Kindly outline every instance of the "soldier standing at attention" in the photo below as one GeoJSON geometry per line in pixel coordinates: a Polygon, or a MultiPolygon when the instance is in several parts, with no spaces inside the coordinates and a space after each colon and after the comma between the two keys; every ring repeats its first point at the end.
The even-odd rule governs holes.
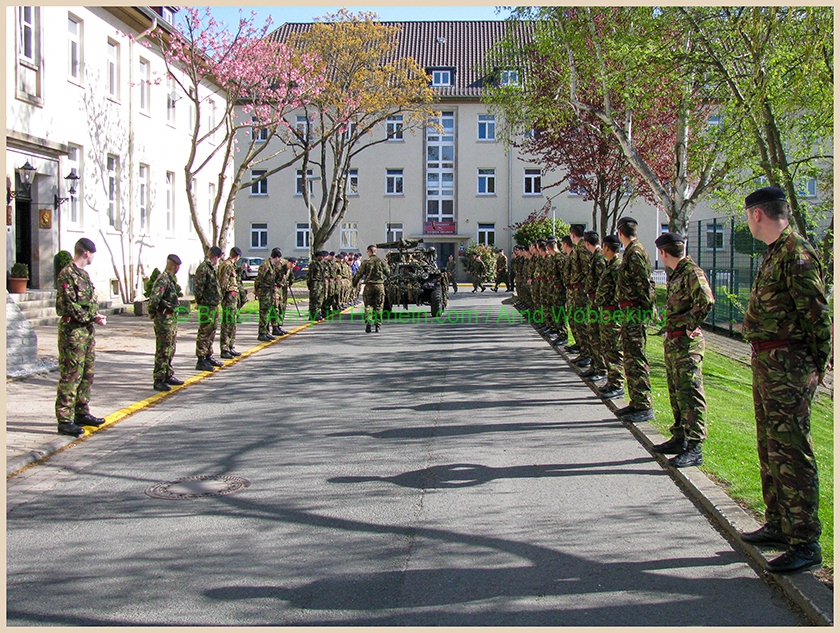
{"type": "Polygon", "coordinates": [[[576,224],[570,227],[570,237],[573,247],[568,259],[568,272],[567,297],[569,324],[575,339],[575,344],[579,349],[579,356],[571,361],[580,368],[590,367],[592,356],[587,333],[586,316],[588,304],[585,286],[589,270],[589,264],[590,256],[583,239],[584,233],[584,225],[576,224]]]}
{"type": "Polygon", "coordinates": [[[565,265],[566,256],[558,246],[557,236],[550,236],[547,240],[548,254],[550,262],[548,268],[552,286],[551,299],[550,321],[555,338],[550,342],[554,347],[567,343],[566,306],[565,265]]]}
{"type": "Polygon", "coordinates": [[[290,333],[283,329],[287,307],[289,290],[294,281],[294,274],[293,270],[297,260],[294,256],[287,259],[281,259],[276,268],[274,274],[274,279],[275,307],[277,312],[278,324],[272,327],[272,335],[277,336],[283,336],[290,333]]]}
{"type": "Polygon", "coordinates": [[[176,348],[177,331],[178,321],[177,313],[180,295],[177,285],[176,276],[181,264],[180,258],[176,254],[171,254],[167,257],[165,269],[155,280],[149,300],[149,314],[153,321],[156,345],[153,374],[153,388],[158,391],[170,391],[170,385],[182,385],[184,382],[175,378],[172,362],[176,348]]]}
{"type": "Polygon", "coordinates": [[[198,329],[196,341],[197,370],[206,371],[213,371],[215,367],[220,367],[224,364],[212,357],[213,345],[219,318],[219,309],[222,297],[218,279],[217,270],[218,263],[223,253],[217,245],[209,248],[208,257],[197,267],[195,279],[195,297],[198,313],[198,329]]]}
{"type": "Polygon", "coordinates": [[[365,329],[366,333],[370,333],[373,324],[376,332],[380,331],[385,298],[384,280],[391,273],[388,264],[383,260],[376,256],[377,249],[374,244],[367,247],[368,259],[363,261],[353,279],[353,283],[356,287],[364,276],[365,282],[363,296],[365,308],[364,317],[366,325],[365,329]]]}
{"type": "Polygon", "coordinates": [[[776,187],[765,187],[750,194],[744,199],[748,224],[753,236],[768,245],[752,288],[742,330],[743,336],[752,346],[753,393],[756,421],[758,452],[766,522],[758,531],[742,534],[742,540],[753,543],[778,543],[788,546],[787,552],[768,563],[770,572],[795,572],[821,564],[818,473],[810,432],[811,403],[817,386],[823,379],[832,355],[832,324],[829,314],[821,262],[813,247],[790,227],[788,205],[783,191],[776,187]]]}
{"type": "Polygon", "coordinates": [[[493,288],[493,292],[498,292],[499,286],[503,282],[506,287],[506,291],[509,291],[508,278],[508,260],[502,248],[498,248],[497,251],[497,256],[495,264],[495,284],[493,288]]]}
{"type": "Polygon", "coordinates": [[[603,240],[603,249],[606,265],[597,286],[595,298],[595,306],[600,312],[600,350],[606,367],[607,383],[598,389],[602,398],[611,399],[624,397],[623,380],[623,358],[620,339],[621,325],[615,321],[614,316],[618,311],[618,304],[616,299],[617,287],[617,271],[622,259],[618,253],[622,247],[617,235],[608,235],[603,240]]]}
{"type": "Polygon", "coordinates": [[[221,308],[222,312],[220,330],[220,356],[224,359],[231,359],[242,355],[234,349],[240,298],[240,294],[244,289],[242,288],[238,262],[242,254],[242,250],[234,246],[230,251],[229,259],[220,262],[218,272],[219,282],[222,298],[221,308]]]}
{"type": "Polygon", "coordinates": [[[715,300],[704,271],[685,252],[684,238],[680,234],[665,232],[655,240],[661,262],[671,271],[668,277],[664,350],[664,359],[671,406],[674,416],[674,423],[670,430],[672,437],[666,442],[653,447],[655,452],[676,455],[668,461],[673,466],[679,468],[702,465],[702,444],[706,437],[706,406],[702,370],[705,342],[701,325],[714,306],[715,300]]]}
{"type": "Polygon", "coordinates": [[[307,274],[307,284],[309,292],[309,316],[310,320],[316,320],[324,318],[323,306],[324,296],[325,272],[323,259],[326,251],[319,251],[314,253],[314,260],[310,262],[307,274]]]}
{"type": "Polygon", "coordinates": [[[630,405],[614,412],[622,420],[634,423],[653,419],[652,398],[650,380],[650,369],[646,355],[646,313],[652,313],[655,296],[655,288],[651,273],[650,260],[644,248],[638,241],[638,224],[634,218],[627,216],[620,218],[617,225],[619,239],[626,250],[617,273],[617,297],[622,320],[621,340],[625,374],[630,405]]]}
{"type": "Polygon", "coordinates": [[[94,287],[88,274],[84,269],[92,263],[97,248],[89,238],[82,238],[75,243],[73,260],[57,276],[56,312],[61,318],[58,328],[59,379],[55,407],[59,434],[79,437],[85,434],[84,426],[98,427],[105,422],[104,418],[93,417],[89,411],[90,392],[94,377],[95,349],[95,324],[106,326],[106,317],[98,312],[98,304],[95,298],[94,287]]]}
{"type": "Polygon", "coordinates": [[[607,373],[600,343],[601,339],[598,306],[595,302],[597,287],[606,265],[606,260],[600,245],[600,239],[598,233],[594,231],[586,231],[583,240],[585,247],[590,255],[589,269],[585,283],[585,291],[587,298],[586,320],[587,338],[590,348],[592,365],[580,376],[591,378],[594,382],[603,379],[607,373]]]}
{"type": "Polygon", "coordinates": [[[452,287],[454,293],[457,293],[458,289],[457,288],[456,275],[457,263],[455,259],[454,260],[454,255],[450,255],[446,264],[446,269],[448,280],[452,287]]]}
{"type": "Polygon", "coordinates": [[[259,305],[258,341],[269,342],[275,339],[269,332],[269,324],[276,320],[276,316],[273,312],[275,308],[275,287],[274,279],[276,270],[282,260],[282,252],[277,248],[273,248],[268,259],[263,261],[259,267],[254,286],[259,305]]]}

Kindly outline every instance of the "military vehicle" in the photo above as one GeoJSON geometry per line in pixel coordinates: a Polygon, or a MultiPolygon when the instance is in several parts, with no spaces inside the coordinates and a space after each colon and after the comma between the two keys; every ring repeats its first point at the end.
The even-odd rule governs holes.
{"type": "Polygon", "coordinates": [[[390,311],[395,306],[402,305],[407,310],[409,305],[431,305],[431,316],[436,317],[445,310],[448,300],[446,273],[438,268],[435,249],[418,247],[424,241],[420,239],[401,239],[396,241],[376,244],[377,248],[394,249],[387,253],[386,260],[391,271],[385,282],[385,310],[390,311]]]}

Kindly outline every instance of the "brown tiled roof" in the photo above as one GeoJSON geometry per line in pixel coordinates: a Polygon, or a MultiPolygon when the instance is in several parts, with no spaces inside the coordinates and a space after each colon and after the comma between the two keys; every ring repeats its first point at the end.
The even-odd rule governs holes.
{"type": "MultiPolygon", "coordinates": [[[[420,21],[386,22],[382,21],[383,25],[400,27],[399,42],[395,57],[413,57],[419,64],[427,69],[452,69],[454,85],[450,87],[434,87],[435,91],[443,97],[480,97],[482,85],[490,79],[479,69],[488,51],[512,28],[524,42],[532,31],[532,24],[520,22],[492,21],[420,21]]],[[[283,41],[294,33],[304,32],[311,27],[312,23],[286,23],[268,36],[283,41]]]]}

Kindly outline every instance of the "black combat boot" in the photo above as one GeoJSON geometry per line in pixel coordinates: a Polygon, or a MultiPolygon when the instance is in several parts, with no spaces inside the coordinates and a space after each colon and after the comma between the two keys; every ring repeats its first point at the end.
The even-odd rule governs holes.
{"type": "Polygon", "coordinates": [[[684,451],[686,442],[684,438],[673,436],[668,441],[653,446],[652,448],[653,452],[663,454],[669,454],[678,455],[684,451]]]}
{"type": "Polygon", "coordinates": [[[216,367],[223,367],[224,363],[215,359],[212,355],[206,357],[207,362],[216,367]]]}
{"type": "Polygon", "coordinates": [[[211,372],[215,370],[215,366],[208,361],[206,357],[199,357],[196,366],[196,370],[205,371],[209,371],[211,372]]]}
{"type": "Polygon", "coordinates": [[[376,323],[378,324],[375,324],[375,328],[374,332],[376,333],[379,333],[381,328],[380,324],[376,323]]]}
{"type": "Polygon", "coordinates": [[[631,406],[631,410],[619,417],[626,422],[635,423],[652,420],[654,419],[654,414],[653,409],[649,408],[645,409],[639,409],[631,406]]]}
{"type": "Polygon", "coordinates": [[[697,441],[688,441],[683,451],[674,457],[668,460],[670,465],[676,468],[682,468],[692,466],[697,466],[702,465],[703,461],[702,456],[702,443],[697,441]]]}
{"type": "Polygon", "coordinates": [[[184,384],[184,381],[182,381],[178,379],[173,376],[168,376],[164,381],[166,384],[175,386],[179,386],[184,384]]]}
{"type": "Polygon", "coordinates": [[[790,549],[785,553],[769,562],[767,566],[768,571],[776,573],[787,573],[806,570],[820,566],[822,562],[820,543],[814,542],[812,543],[803,543],[790,546],[790,549]]]}
{"type": "Polygon", "coordinates": [[[222,350],[219,356],[223,359],[230,359],[234,358],[233,354],[232,354],[227,350],[222,350]]]}
{"type": "Polygon", "coordinates": [[[782,531],[780,524],[776,523],[766,523],[760,528],[754,531],[741,534],[742,541],[758,544],[764,544],[789,545],[788,537],[782,531]]]}
{"type": "Polygon", "coordinates": [[[85,433],[85,429],[71,422],[72,423],[58,423],[58,433],[75,437],[82,437],[85,433]]]}
{"type": "Polygon", "coordinates": [[[166,382],[162,381],[155,381],[153,384],[153,389],[159,391],[166,392],[171,390],[170,386],[166,382]]]}
{"type": "Polygon", "coordinates": [[[367,323],[365,327],[365,332],[367,333],[371,333],[372,329],[372,327],[370,323],[367,323]]]}
{"type": "Polygon", "coordinates": [[[74,423],[79,426],[92,426],[97,427],[105,423],[105,419],[96,417],[89,413],[81,414],[76,413],[74,423]]]}

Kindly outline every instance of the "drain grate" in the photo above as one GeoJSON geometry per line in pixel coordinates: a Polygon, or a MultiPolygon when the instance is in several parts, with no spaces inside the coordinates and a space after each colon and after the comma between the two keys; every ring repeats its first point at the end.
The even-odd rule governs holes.
{"type": "Polygon", "coordinates": [[[235,493],[250,487],[250,481],[242,477],[234,476],[195,476],[177,480],[172,482],[161,482],[153,485],[145,490],[145,494],[154,498],[180,500],[220,496],[235,493]]]}

